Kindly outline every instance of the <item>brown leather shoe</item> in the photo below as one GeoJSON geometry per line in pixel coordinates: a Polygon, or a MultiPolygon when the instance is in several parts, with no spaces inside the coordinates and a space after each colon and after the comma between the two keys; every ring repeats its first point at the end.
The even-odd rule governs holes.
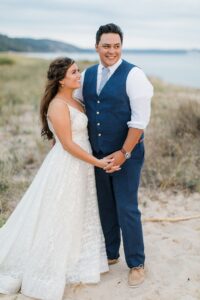
{"type": "Polygon", "coordinates": [[[108,265],[112,265],[118,263],[119,261],[119,259],[108,259],[108,265]]]}
{"type": "Polygon", "coordinates": [[[136,287],[143,283],[144,281],[145,276],[144,267],[142,266],[138,266],[140,267],[135,267],[130,269],[128,277],[128,283],[130,287],[136,287]]]}

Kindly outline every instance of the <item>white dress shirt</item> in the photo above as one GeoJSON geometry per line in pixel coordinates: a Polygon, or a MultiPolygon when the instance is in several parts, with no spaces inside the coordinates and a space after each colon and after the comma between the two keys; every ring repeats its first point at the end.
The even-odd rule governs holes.
{"type": "MultiPolygon", "coordinates": [[[[129,71],[126,81],[126,91],[129,98],[131,110],[131,119],[127,123],[128,127],[140,129],[145,129],[149,123],[151,110],[151,99],[153,95],[153,87],[142,70],[138,67],[134,67],[129,71]]],[[[82,88],[84,80],[85,70],[82,73],[81,81],[82,83],[81,87],[75,91],[74,96],[81,101],[84,101],[83,97],[82,88]]],[[[122,58],[118,62],[113,65],[108,67],[109,71],[108,80],[122,62],[122,58]]],[[[101,80],[102,68],[104,67],[100,62],[99,64],[97,74],[97,92],[101,80]]]]}

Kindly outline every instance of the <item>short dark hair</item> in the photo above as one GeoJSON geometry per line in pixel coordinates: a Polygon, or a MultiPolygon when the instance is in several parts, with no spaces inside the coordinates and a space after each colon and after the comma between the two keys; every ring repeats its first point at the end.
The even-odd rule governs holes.
{"type": "Polygon", "coordinates": [[[96,44],[98,45],[102,34],[107,33],[114,33],[119,34],[121,41],[122,44],[123,42],[123,33],[120,27],[117,25],[113,23],[111,23],[104,25],[100,26],[97,32],[96,33],[96,44]]]}

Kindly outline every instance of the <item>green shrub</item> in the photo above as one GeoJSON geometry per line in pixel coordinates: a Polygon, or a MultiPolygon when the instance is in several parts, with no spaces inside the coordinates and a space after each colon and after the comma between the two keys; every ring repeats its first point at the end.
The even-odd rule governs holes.
{"type": "Polygon", "coordinates": [[[14,59],[7,57],[0,57],[0,65],[11,65],[15,64],[15,63],[14,59]]]}

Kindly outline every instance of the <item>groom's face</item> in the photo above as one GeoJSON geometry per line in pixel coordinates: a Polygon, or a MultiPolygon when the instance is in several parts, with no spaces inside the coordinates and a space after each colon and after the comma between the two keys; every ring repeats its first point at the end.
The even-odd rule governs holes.
{"type": "Polygon", "coordinates": [[[102,34],[99,42],[96,46],[96,51],[98,52],[100,59],[102,63],[105,67],[111,66],[113,65],[120,59],[122,50],[122,45],[121,40],[119,34],[113,33],[105,33],[103,34],[102,34]]]}

